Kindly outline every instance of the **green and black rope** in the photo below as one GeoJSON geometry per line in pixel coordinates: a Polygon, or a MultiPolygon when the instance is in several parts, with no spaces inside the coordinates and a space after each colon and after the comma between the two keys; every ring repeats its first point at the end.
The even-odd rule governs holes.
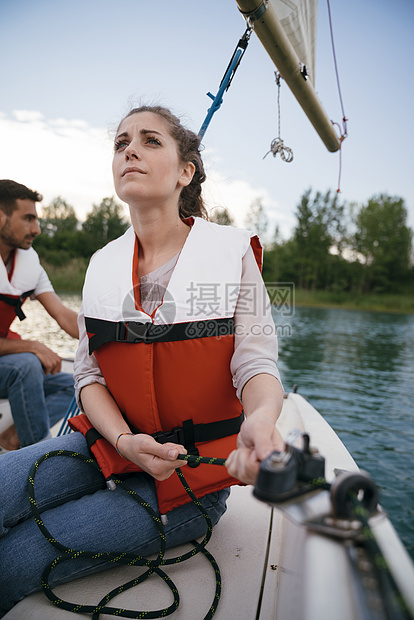
{"type": "Polygon", "coordinates": [[[185,454],[180,454],[177,456],[177,460],[184,460],[192,464],[200,464],[217,465],[224,466],[226,462],[226,459],[215,457],[209,457],[197,456],[185,454]]]}
{"type": "MultiPolygon", "coordinates": [[[[42,587],[46,596],[53,604],[70,612],[92,614],[92,620],[98,620],[100,614],[104,614],[137,619],[162,618],[171,614],[179,607],[179,594],[175,585],[171,579],[160,567],[180,563],[194,556],[200,552],[208,559],[215,573],[216,585],[214,599],[204,620],[209,620],[215,615],[221,592],[221,577],[219,568],[214,558],[205,548],[212,535],[212,525],[210,517],[189,486],[180,468],[176,470],[183,487],[205,518],[207,526],[207,534],[201,542],[192,541],[194,548],[181,556],[165,559],[166,541],[164,527],[159,516],[144,499],[137,494],[121,479],[113,478],[117,486],[121,489],[146,510],[153,520],[160,537],[160,549],[156,559],[150,560],[144,557],[123,552],[99,552],[76,550],[66,546],[56,540],[44,523],[38,508],[35,495],[35,477],[40,465],[48,459],[61,456],[75,458],[96,469],[101,471],[95,459],[86,457],[80,453],[63,450],[58,450],[47,453],[35,462],[30,471],[28,489],[31,508],[34,519],[43,535],[61,554],[46,567],[42,575],[42,587]],[[104,560],[116,564],[147,567],[147,571],[138,577],[116,588],[105,595],[97,605],[74,604],[63,600],[54,594],[49,584],[49,575],[62,562],[78,559],[91,559],[104,560]],[[138,611],[112,607],[108,606],[109,601],[119,594],[144,582],[151,574],[157,574],[170,589],[173,595],[173,602],[168,608],[152,611],[138,611]]],[[[220,459],[180,455],[179,459],[193,462],[223,465],[226,459],[220,459]]]]}

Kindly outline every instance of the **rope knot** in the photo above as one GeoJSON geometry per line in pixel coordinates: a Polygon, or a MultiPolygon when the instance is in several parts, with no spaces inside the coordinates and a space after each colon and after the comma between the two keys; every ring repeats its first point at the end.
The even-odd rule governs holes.
{"type": "Polygon", "coordinates": [[[289,163],[293,160],[293,150],[289,147],[285,146],[283,140],[279,138],[275,138],[271,143],[269,151],[264,155],[263,159],[271,152],[275,158],[278,153],[279,153],[282,160],[289,163]]]}

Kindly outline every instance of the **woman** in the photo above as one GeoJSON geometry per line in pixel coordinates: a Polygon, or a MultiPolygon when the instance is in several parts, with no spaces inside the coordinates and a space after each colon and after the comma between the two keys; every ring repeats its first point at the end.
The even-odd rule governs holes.
{"type": "MultiPolygon", "coordinates": [[[[179,120],[163,107],[143,107],[132,110],[117,129],[113,162],[114,183],[117,195],[129,205],[132,227],[121,237],[94,255],[85,280],[82,310],[79,316],[80,342],[74,365],[78,401],[84,413],[72,422],[79,431],[2,457],[3,482],[0,494],[0,611],[2,615],[20,599],[39,588],[42,569],[58,555],[30,517],[26,486],[28,473],[34,461],[49,450],[66,449],[89,455],[84,435],[94,433],[92,448],[108,481],[112,473],[129,473],[128,485],[163,515],[168,548],[204,535],[207,522],[187,496],[174,472],[186,463],[177,456],[188,453],[227,458],[226,467],[184,467],[185,476],[215,525],[224,512],[229,485],[240,482],[254,483],[261,462],[273,449],[283,449],[283,440],[274,426],[282,405],[283,394],[276,365],[277,341],[267,299],[256,260],[260,254],[257,240],[247,232],[206,222],[200,184],[205,180],[197,136],[180,124],[179,120]]],[[[50,531],[58,540],[74,549],[120,550],[145,556],[159,550],[159,536],[152,519],[123,493],[109,491],[101,474],[72,459],[61,457],[42,465],[36,479],[36,500],[50,531]]],[[[107,561],[64,562],[51,574],[50,586],[112,566],[107,561]]]]}

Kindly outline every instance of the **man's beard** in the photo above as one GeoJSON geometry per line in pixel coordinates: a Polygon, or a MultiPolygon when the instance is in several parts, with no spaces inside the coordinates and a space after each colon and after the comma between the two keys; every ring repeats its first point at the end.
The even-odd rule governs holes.
{"type": "Polygon", "coordinates": [[[31,245],[34,239],[34,237],[30,235],[26,235],[23,239],[18,239],[14,234],[9,224],[6,220],[6,224],[0,232],[0,239],[3,243],[5,245],[14,249],[28,249],[31,245]]]}

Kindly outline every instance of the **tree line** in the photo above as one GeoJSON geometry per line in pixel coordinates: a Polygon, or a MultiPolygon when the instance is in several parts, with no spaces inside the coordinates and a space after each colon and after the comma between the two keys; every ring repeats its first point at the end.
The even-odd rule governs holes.
{"type": "MultiPolygon", "coordinates": [[[[403,198],[381,194],[374,196],[363,205],[341,203],[338,194],[330,191],[323,193],[309,189],[300,198],[295,211],[295,226],[290,239],[282,239],[278,227],[264,248],[263,276],[266,282],[293,282],[299,288],[312,291],[324,290],[336,293],[408,293],[413,291],[414,273],[412,250],[413,231],[407,225],[408,214],[403,198]]],[[[35,241],[34,245],[43,262],[61,267],[75,258],[84,258],[86,262],[95,251],[125,232],[129,224],[125,217],[122,205],[112,197],[104,198],[99,205],[94,205],[82,223],[78,221],[74,208],[58,196],[47,206],[43,208],[40,223],[42,234],[35,241]]],[[[264,239],[270,225],[262,200],[258,197],[250,206],[244,225],[264,239]]],[[[217,208],[209,218],[219,224],[233,225],[233,218],[226,210],[217,208]]]]}
{"type": "Polygon", "coordinates": [[[99,205],[94,205],[82,223],[78,221],[74,207],[68,204],[60,195],[42,209],[42,215],[39,219],[42,234],[35,239],[34,246],[43,262],[58,266],[66,265],[71,259],[80,257],[88,260],[94,252],[125,232],[129,225],[123,214],[123,206],[112,197],[104,198],[99,205]]]}
{"type": "MultiPolygon", "coordinates": [[[[383,194],[373,196],[366,204],[360,205],[341,203],[337,192],[314,192],[310,188],[301,197],[295,211],[296,224],[291,237],[284,241],[277,226],[271,241],[264,245],[263,276],[266,282],[294,282],[298,288],[312,291],[321,290],[337,293],[361,294],[366,293],[414,293],[414,272],[412,246],[413,232],[407,225],[408,214],[404,199],[383,194]]],[[[246,228],[254,231],[264,239],[269,223],[261,199],[256,199],[251,206],[245,221],[246,228]]],[[[222,224],[233,224],[232,216],[223,210],[217,210],[211,219],[222,224]]]]}

